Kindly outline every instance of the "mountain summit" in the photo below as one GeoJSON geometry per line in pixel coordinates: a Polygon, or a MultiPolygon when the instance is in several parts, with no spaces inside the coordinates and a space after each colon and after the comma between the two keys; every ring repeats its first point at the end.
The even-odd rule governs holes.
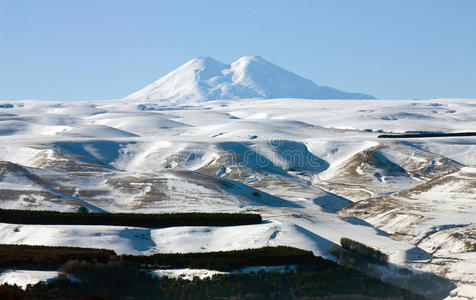
{"type": "Polygon", "coordinates": [[[177,103],[198,102],[222,99],[258,98],[293,98],[316,99],[376,99],[372,96],[359,93],[349,93],[333,88],[325,86],[320,86],[311,81],[284,69],[258,56],[244,56],[230,65],[222,63],[210,57],[201,57],[193,59],[140,90],[126,97],[131,100],[153,100],[177,103]]]}

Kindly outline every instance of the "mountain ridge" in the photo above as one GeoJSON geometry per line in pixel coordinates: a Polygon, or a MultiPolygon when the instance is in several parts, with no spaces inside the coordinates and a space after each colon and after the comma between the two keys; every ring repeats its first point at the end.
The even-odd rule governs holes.
{"type": "Polygon", "coordinates": [[[189,60],[184,64],[143,88],[125,97],[128,100],[150,100],[176,103],[201,102],[224,99],[259,98],[293,98],[316,99],[375,99],[375,97],[361,93],[350,93],[326,86],[320,86],[315,83],[266,60],[259,56],[244,56],[230,64],[225,64],[207,56],[203,56],[189,60]]]}

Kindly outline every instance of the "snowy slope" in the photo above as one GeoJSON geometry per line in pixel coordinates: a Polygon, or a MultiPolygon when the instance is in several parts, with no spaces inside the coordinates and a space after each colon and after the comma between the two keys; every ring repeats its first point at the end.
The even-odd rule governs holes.
{"type": "MultiPolygon", "coordinates": [[[[326,100],[318,101],[286,98],[269,100],[242,99],[231,101],[209,101],[181,105],[150,101],[129,100],[67,103],[63,102],[29,101],[13,102],[0,110],[0,208],[75,211],[83,205],[94,211],[125,212],[182,212],[186,211],[259,212],[265,220],[264,224],[221,228],[207,227],[188,227],[153,229],[106,226],[53,226],[0,224],[0,243],[79,246],[113,249],[119,253],[148,254],[161,252],[230,250],[271,245],[288,245],[311,250],[317,255],[334,258],[326,251],[343,237],[350,237],[383,251],[389,255],[391,265],[373,275],[412,288],[412,277],[402,279],[398,269],[407,268],[418,276],[427,271],[449,280],[458,286],[449,295],[455,299],[473,299],[476,286],[475,226],[476,222],[476,137],[448,137],[413,139],[382,139],[377,136],[382,133],[413,131],[473,132],[476,127],[476,100],[436,99],[430,101],[326,100]]],[[[445,285],[429,285],[425,293],[449,294],[445,285]]],[[[6,280],[17,274],[5,273],[6,280]]]]}
{"type": "Polygon", "coordinates": [[[25,270],[4,270],[0,275],[0,285],[6,283],[12,285],[17,285],[25,289],[29,284],[33,285],[41,281],[47,282],[47,283],[57,278],[59,272],[53,271],[47,271],[25,270]]]}
{"type": "Polygon", "coordinates": [[[374,97],[365,94],[355,93],[348,93],[326,86],[319,86],[311,81],[286,70],[258,56],[247,56],[241,58],[229,65],[217,61],[209,57],[201,57],[193,59],[166,75],[142,89],[126,97],[129,100],[157,100],[178,103],[196,102],[223,99],[258,98],[296,98],[319,99],[374,99],[374,97]]]}

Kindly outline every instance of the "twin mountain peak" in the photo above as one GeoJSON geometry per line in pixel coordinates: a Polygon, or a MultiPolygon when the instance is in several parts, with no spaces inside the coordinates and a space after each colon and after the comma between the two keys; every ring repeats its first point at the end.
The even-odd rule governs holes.
{"type": "Polygon", "coordinates": [[[258,56],[245,56],[230,64],[226,64],[209,57],[200,57],[193,59],[140,90],[129,95],[124,99],[144,101],[156,101],[180,104],[225,99],[260,98],[270,99],[275,98],[329,99],[375,99],[375,97],[361,93],[350,93],[326,86],[320,86],[311,81],[284,69],[258,56]]]}

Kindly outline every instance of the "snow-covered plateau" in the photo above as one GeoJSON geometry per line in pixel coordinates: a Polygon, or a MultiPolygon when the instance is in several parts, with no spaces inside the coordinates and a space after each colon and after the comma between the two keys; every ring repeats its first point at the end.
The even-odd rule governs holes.
{"type": "MultiPolygon", "coordinates": [[[[77,226],[0,224],[0,244],[62,245],[114,249],[117,253],[146,254],[173,252],[202,252],[260,247],[270,245],[288,245],[313,251],[317,255],[336,260],[327,250],[343,237],[351,238],[387,253],[391,264],[374,272],[380,278],[410,288],[415,282],[408,279],[402,269],[410,270],[412,274],[436,274],[442,282],[413,288],[428,295],[443,294],[449,299],[475,299],[476,293],[476,137],[378,138],[383,133],[424,132],[476,132],[476,100],[448,99],[418,100],[357,100],[249,99],[178,103],[126,98],[119,100],[86,102],[0,101],[0,208],[42,210],[76,211],[85,205],[91,211],[160,213],[165,212],[254,212],[263,215],[263,224],[228,227],[179,227],[150,229],[115,226],[77,226]]],[[[0,277],[5,282],[16,280],[25,284],[37,278],[50,279],[54,273],[8,272],[0,277]]]]}

